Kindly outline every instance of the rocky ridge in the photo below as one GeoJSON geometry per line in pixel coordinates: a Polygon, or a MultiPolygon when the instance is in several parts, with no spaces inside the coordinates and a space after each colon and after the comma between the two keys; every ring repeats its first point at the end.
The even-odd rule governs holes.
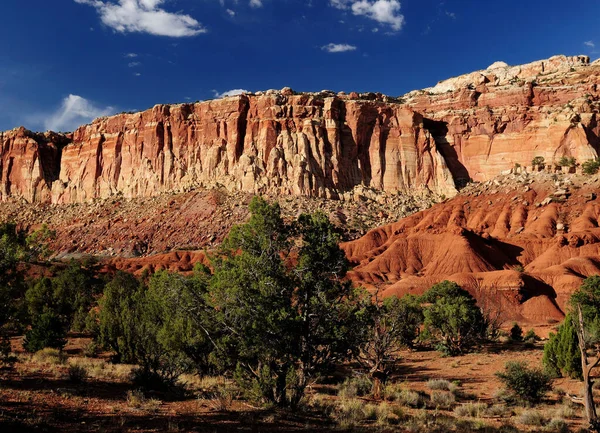
{"type": "Polygon", "coordinates": [[[486,181],[517,164],[528,165],[534,156],[543,156],[549,163],[566,156],[582,161],[598,157],[600,127],[598,123],[600,64],[583,57],[557,57],[513,68],[498,62],[488,69],[441,82],[437,86],[396,98],[374,93],[335,93],[327,91],[297,94],[289,88],[191,104],[159,105],[145,111],[100,118],[70,134],[35,134],[21,128],[0,134],[0,195],[3,201],[22,200],[27,202],[80,203],[122,195],[126,198],[152,197],[167,192],[184,192],[200,187],[223,187],[231,192],[350,199],[357,185],[387,194],[413,193],[416,189],[450,197],[468,180],[486,181]]]}

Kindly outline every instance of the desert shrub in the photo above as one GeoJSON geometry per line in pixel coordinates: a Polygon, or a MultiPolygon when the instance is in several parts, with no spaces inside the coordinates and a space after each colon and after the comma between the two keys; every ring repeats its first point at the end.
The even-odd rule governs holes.
{"type": "Polygon", "coordinates": [[[454,410],[455,414],[460,417],[467,417],[478,418],[482,416],[487,409],[487,405],[483,403],[468,403],[457,406],[454,410]]]}
{"type": "Polygon", "coordinates": [[[523,339],[523,332],[521,327],[515,322],[510,330],[510,339],[513,341],[522,341],[523,339]]]}
{"type": "Polygon", "coordinates": [[[143,367],[133,368],[130,375],[130,379],[133,385],[138,389],[147,392],[157,392],[165,394],[170,398],[174,399],[183,397],[184,389],[180,387],[177,380],[178,376],[171,376],[162,374],[143,367]]]}
{"type": "Polygon", "coordinates": [[[555,377],[565,376],[578,379],[582,379],[581,354],[578,343],[579,341],[573,320],[573,316],[569,313],[565,318],[564,322],[560,325],[556,334],[551,333],[548,341],[544,347],[543,364],[547,373],[555,377]]]}
{"type": "Polygon", "coordinates": [[[563,404],[556,410],[555,415],[556,418],[567,419],[572,419],[577,417],[577,412],[571,404],[567,403],[563,404]]]}
{"type": "Polygon", "coordinates": [[[420,406],[423,402],[422,396],[418,392],[407,389],[403,389],[393,395],[393,399],[402,405],[415,408],[420,406]]]}
{"type": "Polygon", "coordinates": [[[437,391],[432,391],[430,398],[432,405],[439,408],[448,409],[452,407],[456,403],[456,398],[454,394],[450,392],[444,391],[439,391],[435,390],[437,391]]]}
{"type": "Polygon", "coordinates": [[[454,282],[445,281],[435,285],[423,295],[421,301],[429,305],[424,310],[424,338],[433,342],[442,353],[453,356],[467,353],[486,336],[486,321],[474,298],[454,282]]]}
{"type": "Polygon", "coordinates": [[[552,418],[546,425],[544,430],[549,432],[558,433],[568,433],[569,431],[569,427],[565,420],[560,418],[552,418]]]}
{"type": "Polygon", "coordinates": [[[57,314],[52,311],[45,311],[39,316],[35,318],[32,324],[31,329],[26,332],[23,347],[29,352],[36,352],[46,348],[62,349],[67,344],[66,335],[67,331],[64,320],[57,314]]]}
{"type": "Polygon", "coordinates": [[[547,420],[542,413],[536,410],[525,410],[519,417],[519,422],[524,425],[531,426],[544,426],[547,420]]]}
{"type": "Polygon", "coordinates": [[[157,412],[159,408],[162,403],[160,400],[152,398],[148,400],[141,390],[129,390],[126,395],[126,400],[128,405],[133,408],[145,410],[151,412],[157,412]]]}
{"type": "Polygon", "coordinates": [[[539,336],[537,335],[533,329],[531,329],[527,331],[527,332],[523,337],[523,341],[531,344],[537,342],[541,340],[539,336]]]}
{"type": "Polygon", "coordinates": [[[84,356],[92,358],[96,357],[99,353],[100,351],[100,347],[96,341],[92,341],[83,348],[83,352],[84,356]]]}
{"type": "Polygon", "coordinates": [[[142,367],[139,374],[153,380],[158,376],[162,378],[160,382],[174,384],[181,374],[194,370],[200,370],[206,365],[210,348],[200,323],[192,315],[193,308],[188,304],[195,303],[191,298],[202,297],[205,286],[194,278],[190,279],[182,276],[161,272],[153,274],[147,287],[131,275],[120,272],[106,285],[103,297],[100,301],[99,339],[102,344],[115,352],[118,361],[138,364],[142,367]]]}
{"type": "Polygon", "coordinates": [[[67,361],[67,357],[65,353],[57,349],[53,348],[46,348],[37,352],[33,355],[32,360],[37,363],[56,365],[63,364],[67,361]]]}
{"type": "Polygon", "coordinates": [[[585,161],[582,165],[582,169],[584,174],[589,175],[593,175],[597,174],[600,169],[600,160],[598,159],[593,159],[585,161]]]}
{"type": "Polygon", "coordinates": [[[558,162],[558,165],[562,167],[575,167],[576,165],[576,160],[574,157],[570,157],[564,156],[560,158],[558,162]]]}
{"type": "Polygon", "coordinates": [[[537,156],[533,158],[531,164],[534,167],[543,167],[545,163],[545,158],[541,156],[537,156]]]}
{"type": "Polygon", "coordinates": [[[539,403],[547,392],[551,390],[551,379],[546,373],[540,370],[528,368],[527,364],[523,362],[508,362],[505,367],[505,371],[496,373],[496,376],[503,382],[505,386],[519,398],[524,401],[532,404],[539,403]]]}
{"type": "Polygon", "coordinates": [[[368,418],[366,413],[365,415],[364,405],[365,406],[364,402],[358,399],[343,399],[339,401],[335,415],[336,421],[340,428],[345,429],[350,429],[355,427],[368,418]]]}
{"type": "Polygon", "coordinates": [[[365,323],[366,329],[362,343],[356,353],[355,358],[371,375],[373,386],[373,394],[375,398],[380,398],[382,387],[388,380],[399,358],[398,353],[402,347],[412,347],[419,334],[420,327],[423,321],[423,315],[421,306],[417,297],[412,295],[406,295],[401,298],[394,296],[388,298],[380,303],[377,294],[368,310],[369,322],[365,323]]]}
{"type": "Polygon", "coordinates": [[[82,383],[86,381],[88,377],[88,373],[87,369],[83,366],[79,364],[71,364],[68,369],[68,378],[70,382],[75,383],[82,383]]]}
{"type": "Polygon", "coordinates": [[[353,378],[348,378],[338,386],[338,396],[345,398],[353,398],[359,396],[365,396],[370,394],[372,389],[372,382],[369,377],[365,375],[361,375],[353,378]]]}
{"type": "Polygon", "coordinates": [[[431,379],[427,381],[427,387],[432,390],[439,390],[450,391],[453,384],[447,380],[443,379],[431,379]]]}
{"type": "Polygon", "coordinates": [[[218,411],[225,412],[230,410],[235,399],[238,393],[237,388],[233,384],[226,382],[222,382],[213,387],[209,397],[211,401],[211,405],[213,409],[218,411]]]}
{"type": "Polygon", "coordinates": [[[498,404],[494,404],[486,409],[484,412],[485,416],[490,417],[501,417],[506,415],[510,412],[509,408],[505,405],[498,404]]]}

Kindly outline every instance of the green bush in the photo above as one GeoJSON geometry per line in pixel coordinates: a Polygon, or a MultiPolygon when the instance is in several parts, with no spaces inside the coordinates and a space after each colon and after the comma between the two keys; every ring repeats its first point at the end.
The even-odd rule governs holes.
{"type": "Polygon", "coordinates": [[[594,159],[592,160],[588,160],[583,163],[582,166],[583,173],[587,175],[593,175],[597,174],[600,169],[600,160],[598,159],[594,159]]]}
{"type": "Polygon", "coordinates": [[[523,339],[523,332],[521,327],[516,323],[515,322],[510,330],[510,339],[513,341],[522,341],[523,339]]]}
{"type": "Polygon", "coordinates": [[[154,377],[160,377],[164,383],[174,383],[181,374],[194,370],[198,371],[208,358],[208,345],[205,335],[192,314],[196,314],[190,305],[190,297],[203,297],[204,287],[193,278],[189,279],[179,275],[160,272],[151,276],[148,288],[130,274],[118,273],[106,286],[104,295],[100,302],[99,340],[104,346],[114,350],[118,361],[141,364],[140,380],[151,382],[154,377]]]}
{"type": "Polygon", "coordinates": [[[453,356],[467,353],[477,344],[486,338],[487,330],[486,321],[474,298],[454,282],[445,281],[435,285],[423,295],[421,302],[429,305],[424,308],[424,328],[423,337],[435,344],[442,353],[453,356]]]}
{"type": "Polygon", "coordinates": [[[575,167],[576,165],[576,159],[573,157],[568,157],[564,156],[560,158],[558,162],[558,165],[562,167],[575,167]]]}
{"type": "Polygon", "coordinates": [[[66,328],[64,320],[54,312],[50,311],[46,311],[39,316],[35,318],[30,330],[26,332],[25,339],[23,345],[28,352],[36,352],[45,348],[49,348],[62,349],[66,344],[66,328]]]}
{"type": "Polygon", "coordinates": [[[364,375],[351,378],[347,378],[344,382],[339,385],[338,390],[338,395],[343,398],[353,398],[358,396],[360,397],[369,395],[371,392],[373,383],[368,376],[364,375]]]}
{"type": "Polygon", "coordinates": [[[569,313],[562,324],[560,325],[556,334],[551,333],[548,341],[544,347],[543,364],[547,373],[555,377],[565,376],[577,379],[582,379],[581,354],[578,342],[578,338],[573,321],[573,316],[569,313]]]}
{"type": "Polygon", "coordinates": [[[520,399],[526,402],[533,404],[539,403],[547,392],[551,390],[551,378],[544,372],[540,370],[528,368],[527,364],[523,362],[508,362],[505,367],[505,371],[496,373],[496,375],[512,393],[520,399]]]}
{"type": "Polygon", "coordinates": [[[545,162],[545,158],[541,156],[538,156],[534,157],[531,164],[533,167],[544,166],[545,162]]]}

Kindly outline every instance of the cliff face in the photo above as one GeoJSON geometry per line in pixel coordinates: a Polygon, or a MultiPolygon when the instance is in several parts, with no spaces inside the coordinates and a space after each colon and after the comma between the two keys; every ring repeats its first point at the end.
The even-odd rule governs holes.
{"type": "Polygon", "coordinates": [[[378,94],[334,94],[330,92],[297,95],[289,89],[264,92],[193,104],[159,105],[143,112],[100,118],[68,135],[31,133],[22,129],[0,134],[1,194],[3,200],[22,199],[32,202],[74,203],[121,194],[126,197],[147,197],[168,191],[183,191],[200,186],[222,185],[232,191],[326,197],[348,197],[355,186],[361,185],[384,193],[411,192],[421,189],[449,196],[456,194],[455,182],[465,179],[486,180],[518,164],[528,165],[534,156],[543,156],[549,164],[563,156],[573,156],[580,162],[597,157],[600,129],[597,118],[600,97],[597,87],[600,75],[600,64],[590,64],[586,57],[569,58],[564,56],[517,67],[496,63],[486,70],[447,80],[432,88],[409,93],[397,101],[378,94]]]}
{"type": "Polygon", "coordinates": [[[589,64],[589,58],[557,56],[550,59],[514,67],[501,63],[495,63],[485,70],[441,82],[435,87],[406,94],[407,105],[419,112],[428,120],[425,125],[435,137],[438,148],[445,158],[456,179],[461,178],[486,181],[517,164],[528,167],[535,156],[543,156],[547,164],[557,163],[562,156],[573,157],[580,163],[598,157],[600,128],[598,124],[600,63],[589,64]]]}
{"type": "Polygon", "coordinates": [[[274,95],[240,96],[190,105],[167,106],[162,105],[141,113],[117,116],[99,120],[74,132],[72,144],[64,149],[59,182],[52,187],[53,202],[77,202],[122,192],[126,197],[151,196],[164,191],[181,191],[193,186],[221,184],[232,190],[255,193],[274,193],[311,196],[330,197],[360,184],[391,193],[422,186],[445,194],[454,190],[453,179],[428,132],[423,127],[423,118],[418,114],[401,106],[367,101],[346,101],[332,97],[324,98],[308,95],[274,95]]]}
{"type": "Polygon", "coordinates": [[[51,186],[60,174],[61,149],[69,142],[69,138],[63,135],[54,133],[36,134],[21,128],[5,132],[0,132],[0,196],[3,201],[12,198],[23,198],[30,202],[47,202],[51,200],[51,186]]]}

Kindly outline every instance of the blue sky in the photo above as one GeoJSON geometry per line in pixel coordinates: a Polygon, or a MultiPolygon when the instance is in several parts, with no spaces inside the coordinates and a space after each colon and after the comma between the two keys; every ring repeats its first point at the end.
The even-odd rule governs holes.
{"type": "Polygon", "coordinates": [[[513,64],[525,63],[559,54],[587,54],[596,59],[600,50],[600,35],[597,24],[600,8],[599,0],[560,1],[556,0],[505,0],[501,2],[478,0],[54,0],[3,0],[0,8],[3,24],[0,28],[0,131],[23,125],[34,130],[69,130],[98,116],[123,111],[147,109],[155,104],[204,100],[238,89],[255,91],[288,86],[300,91],[377,91],[396,96],[411,90],[430,86],[442,79],[480,69],[500,60],[513,64]]]}

